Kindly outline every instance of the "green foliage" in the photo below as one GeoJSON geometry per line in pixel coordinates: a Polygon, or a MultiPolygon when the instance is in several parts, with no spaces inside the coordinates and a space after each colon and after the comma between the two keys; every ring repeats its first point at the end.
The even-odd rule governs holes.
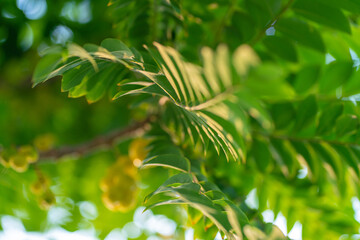
{"type": "MultiPolygon", "coordinates": [[[[187,227],[193,227],[197,239],[213,239],[218,231],[228,239],[286,239],[271,223],[264,223],[262,212],[270,209],[277,217],[281,212],[287,220],[287,232],[291,230],[296,221],[302,223],[302,239],[336,239],[357,234],[359,227],[351,202],[359,196],[358,187],[360,172],[359,107],[357,103],[360,90],[358,69],[360,49],[357,39],[360,35],[359,3],[355,0],[339,1],[281,0],[187,1],[138,0],[134,1],[113,0],[109,4],[114,34],[97,36],[105,39],[98,45],[78,41],[82,46],[73,43],[48,47],[40,53],[42,57],[34,70],[32,81],[35,91],[44,84],[56,84],[61,77],[61,90],[71,98],[85,97],[90,106],[79,104],[82,108],[100,106],[87,129],[93,133],[73,142],[64,136],[61,142],[65,145],[76,143],[117,127],[125,128],[133,121],[140,122],[145,119],[146,125],[141,133],[148,140],[141,144],[128,146],[128,142],[111,142],[110,150],[86,156],[78,156],[79,161],[43,163],[49,156],[49,149],[43,149],[33,142],[40,155],[38,166],[65,186],[62,194],[73,201],[92,200],[102,212],[102,216],[90,222],[105,235],[112,229],[131,221],[131,208],[120,208],[130,213],[124,213],[122,222],[116,225],[114,219],[119,216],[106,210],[101,202],[99,189],[84,183],[88,180],[96,187],[105,168],[113,169],[108,185],[117,186],[114,196],[134,196],[137,206],[145,205],[148,210],[186,209],[188,218],[187,227]],[[110,162],[120,154],[131,156],[130,169],[140,168],[130,175],[126,167],[116,172],[110,162]],[[256,192],[257,206],[252,210],[245,199],[251,190],[256,192]],[[80,183],[78,187],[71,185],[73,172],[80,183]],[[93,158],[83,173],[84,158],[93,158]],[[101,99],[107,95],[112,104],[101,99]],[[123,194],[126,183],[129,195],[123,194]]],[[[10,147],[14,145],[31,144],[32,139],[20,137],[10,141],[4,141],[0,164],[20,172],[30,169],[21,175],[10,171],[1,182],[5,186],[13,185],[12,177],[28,179],[33,175],[33,165],[39,154],[30,146],[10,147]]],[[[179,223],[174,237],[181,238],[187,221],[182,214],[166,214],[179,223]]],[[[68,118],[75,119],[71,124],[80,128],[87,116],[72,117],[79,99],[69,104],[68,118]]],[[[13,201],[12,190],[5,188],[4,202],[13,201]]],[[[60,111],[54,121],[57,127],[64,120],[60,111]]],[[[49,125],[48,131],[61,135],[61,129],[49,125]]],[[[53,194],[39,201],[53,204],[53,194]]],[[[111,204],[116,205],[116,198],[109,197],[111,204]]],[[[50,193],[47,181],[43,192],[50,193]]],[[[79,154],[87,153],[81,144],[79,154]]],[[[12,214],[0,207],[1,213],[12,214]]],[[[22,198],[18,191],[15,199],[22,198]]],[[[1,116],[11,116],[0,111],[1,116]]],[[[40,134],[35,130],[32,136],[40,134]]]]}

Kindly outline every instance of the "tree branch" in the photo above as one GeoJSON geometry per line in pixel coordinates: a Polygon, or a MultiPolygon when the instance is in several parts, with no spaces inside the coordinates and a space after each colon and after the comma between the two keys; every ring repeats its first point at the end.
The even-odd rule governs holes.
{"type": "Polygon", "coordinates": [[[78,145],[70,146],[64,146],[56,149],[52,149],[44,152],[40,152],[39,161],[40,162],[51,160],[55,161],[65,156],[70,155],[81,156],[102,148],[108,148],[114,145],[117,141],[131,137],[137,136],[141,134],[149,127],[149,123],[154,120],[155,116],[150,116],[143,121],[136,123],[125,128],[120,130],[116,130],[105,135],[97,137],[87,142],[78,145]]]}

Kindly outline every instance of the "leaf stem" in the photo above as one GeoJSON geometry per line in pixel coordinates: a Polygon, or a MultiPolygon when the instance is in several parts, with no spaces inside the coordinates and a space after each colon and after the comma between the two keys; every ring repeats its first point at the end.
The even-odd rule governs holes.
{"type": "Polygon", "coordinates": [[[213,98],[195,106],[188,106],[178,105],[178,106],[190,111],[197,111],[202,110],[206,108],[210,107],[224,101],[234,94],[235,91],[234,88],[230,88],[225,91],[217,95],[213,98]]]}

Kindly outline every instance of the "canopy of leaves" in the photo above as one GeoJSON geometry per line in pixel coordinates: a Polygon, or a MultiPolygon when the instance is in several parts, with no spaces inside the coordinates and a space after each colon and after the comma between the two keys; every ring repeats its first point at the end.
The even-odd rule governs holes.
{"type": "Polygon", "coordinates": [[[217,234],[227,239],[284,239],[296,223],[302,223],[302,239],[349,239],[359,233],[358,206],[360,169],[359,101],[360,2],[356,0],[337,1],[313,0],[230,0],[213,1],[163,0],[111,0],[107,6],[101,1],[9,1],[1,1],[0,50],[0,142],[2,146],[0,176],[0,214],[15,216],[21,220],[28,231],[46,231],[57,225],[70,231],[95,228],[102,239],[115,228],[125,228],[132,220],[136,207],[145,206],[147,211],[165,215],[178,224],[170,237],[144,230],[137,238],[144,239],[155,234],[162,238],[183,239],[186,230],[192,228],[196,239],[214,239],[217,234]],[[262,213],[270,211],[276,216],[285,216],[287,229],[281,233],[262,213]],[[54,223],[49,220],[49,212],[56,208],[65,210],[69,216],[54,223]],[[91,202],[99,214],[89,217],[81,208],[83,201],[91,202]],[[42,183],[40,188],[55,199],[34,193],[34,180],[42,183]],[[115,139],[117,129],[124,129],[125,139],[115,139]],[[249,192],[255,193],[255,204],[249,204],[249,192]],[[140,136],[145,140],[133,140],[140,136]]]}

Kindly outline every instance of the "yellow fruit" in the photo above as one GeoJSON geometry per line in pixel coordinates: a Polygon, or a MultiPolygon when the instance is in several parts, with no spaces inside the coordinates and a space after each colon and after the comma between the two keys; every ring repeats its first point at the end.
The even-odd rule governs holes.
{"type": "Polygon", "coordinates": [[[104,177],[106,178],[103,178],[100,182],[99,187],[100,185],[100,188],[103,192],[108,191],[109,187],[110,187],[112,182],[110,178],[104,177]]]}
{"type": "Polygon", "coordinates": [[[127,209],[122,203],[120,200],[114,199],[110,195],[109,193],[104,193],[102,196],[102,200],[106,208],[107,208],[111,211],[115,211],[114,212],[118,211],[123,212],[127,211],[127,209]]]}
{"type": "Polygon", "coordinates": [[[25,157],[27,162],[29,163],[33,163],[37,161],[39,156],[38,155],[37,151],[32,146],[26,145],[27,146],[22,146],[18,149],[18,153],[24,156],[25,157]]]}
{"type": "Polygon", "coordinates": [[[111,169],[113,169],[112,171],[117,174],[122,173],[123,173],[130,176],[135,178],[137,175],[137,168],[133,165],[132,161],[129,157],[125,156],[120,156],[117,160],[115,166],[111,169]]]}
{"type": "Polygon", "coordinates": [[[112,188],[107,192],[103,193],[102,198],[103,204],[104,202],[105,207],[112,211],[116,211],[125,212],[129,210],[133,207],[135,206],[135,192],[128,189],[124,189],[112,188]]]}
{"type": "Polygon", "coordinates": [[[126,166],[124,166],[123,171],[124,174],[129,176],[133,178],[137,178],[138,174],[137,169],[130,161],[130,164],[126,166]]]}
{"type": "Polygon", "coordinates": [[[25,157],[21,154],[16,154],[13,156],[9,158],[10,165],[15,171],[20,172],[25,172],[28,168],[28,163],[25,157]]]}
{"type": "Polygon", "coordinates": [[[132,161],[139,161],[137,160],[143,161],[146,157],[148,153],[147,149],[146,151],[147,144],[148,146],[149,141],[141,138],[133,140],[129,147],[129,156],[132,161]]]}
{"type": "Polygon", "coordinates": [[[138,188],[136,182],[137,173],[137,169],[132,163],[129,157],[125,156],[120,156],[117,160],[113,165],[108,168],[107,174],[100,182],[100,189],[104,192],[102,196],[102,200],[104,204],[109,210],[114,211],[120,211],[124,212],[135,206],[135,201],[138,188]]]}
{"type": "Polygon", "coordinates": [[[129,183],[135,183],[135,181],[133,177],[127,174],[125,174],[120,170],[116,172],[111,171],[107,176],[102,179],[100,183],[100,187],[102,191],[108,191],[110,187],[124,185],[129,185],[129,183]]]}
{"type": "Polygon", "coordinates": [[[110,187],[116,184],[120,181],[120,177],[116,175],[108,175],[102,179],[100,183],[100,187],[102,191],[108,191],[110,187]]]}

